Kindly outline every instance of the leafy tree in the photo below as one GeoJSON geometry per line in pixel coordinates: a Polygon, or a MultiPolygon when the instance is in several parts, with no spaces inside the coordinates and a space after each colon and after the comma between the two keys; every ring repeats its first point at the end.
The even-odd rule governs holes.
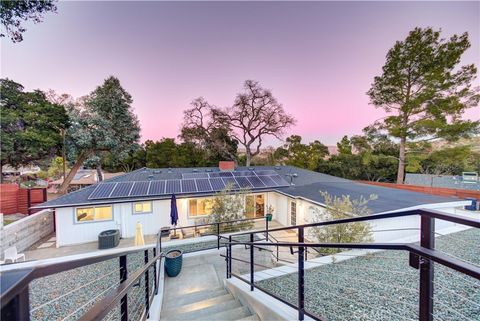
{"type": "MultiPolygon", "coordinates": [[[[342,195],[342,197],[333,196],[326,192],[320,191],[324,199],[325,209],[321,211],[317,207],[312,207],[313,214],[309,221],[316,222],[329,221],[369,215],[371,211],[368,207],[368,202],[377,199],[377,196],[372,194],[367,198],[362,197],[352,200],[349,195],[342,195]]],[[[364,243],[373,241],[371,225],[365,221],[345,224],[338,224],[309,228],[308,232],[310,237],[321,243],[364,243]]],[[[343,249],[333,248],[321,248],[320,253],[328,255],[334,254],[344,250],[343,249]]]]}
{"type": "Polygon", "coordinates": [[[340,142],[337,143],[337,146],[339,154],[347,155],[351,155],[352,153],[352,144],[349,138],[345,135],[340,142]]]}
{"type": "Polygon", "coordinates": [[[184,121],[182,125],[180,137],[184,142],[196,145],[205,151],[206,162],[210,165],[215,165],[222,160],[237,160],[237,154],[238,142],[230,136],[231,129],[227,123],[220,121],[215,112],[215,107],[209,104],[204,98],[201,97],[194,100],[191,104],[191,108],[184,111],[184,121]]]}
{"type": "Polygon", "coordinates": [[[290,165],[311,170],[317,170],[320,164],[329,154],[328,147],[322,144],[320,141],[316,140],[307,145],[301,142],[301,136],[293,135],[286,139],[286,144],[276,150],[276,157],[283,160],[286,165],[290,165]]]}
{"type": "Polygon", "coordinates": [[[459,66],[461,56],[470,46],[467,33],[452,36],[447,40],[440,38],[440,32],[429,28],[414,28],[404,41],[398,41],[388,52],[382,75],[375,77],[371,88],[368,92],[372,103],[375,107],[384,109],[389,115],[382,121],[377,121],[373,126],[380,130],[384,130],[393,137],[399,139],[399,160],[397,176],[397,183],[403,183],[404,177],[406,154],[406,148],[408,141],[423,139],[431,139],[441,137],[452,140],[468,136],[476,131],[479,125],[479,121],[462,120],[461,115],[466,109],[477,106],[480,96],[477,89],[471,87],[476,76],[477,70],[473,64],[469,65],[459,66]]]}
{"type": "Polygon", "coordinates": [[[63,158],[58,156],[53,158],[47,170],[46,171],[42,171],[37,174],[38,177],[45,179],[57,179],[63,176],[63,158]]]}
{"type": "Polygon", "coordinates": [[[269,136],[273,136],[280,139],[286,129],[295,124],[295,119],[290,115],[286,113],[283,107],[276,99],[269,90],[262,88],[257,81],[247,80],[244,85],[244,92],[238,94],[232,107],[224,109],[217,108],[213,109],[214,116],[220,123],[225,124],[233,130],[229,134],[241,145],[246,149],[246,166],[250,166],[252,158],[259,154],[265,137],[269,136]]]}
{"type": "Polygon", "coordinates": [[[110,152],[120,155],[127,155],[137,144],[140,137],[139,133],[140,129],[138,121],[131,109],[132,98],[129,93],[122,88],[118,79],[112,76],[105,80],[103,84],[95,89],[90,95],[81,99],[75,103],[67,105],[71,121],[71,125],[67,133],[67,138],[72,155],[75,159],[75,163],[63,183],[59,189],[59,193],[65,193],[71,181],[78,170],[87,159],[95,155],[99,157],[105,152],[110,152]]]}
{"type": "Polygon", "coordinates": [[[44,15],[49,12],[56,12],[57,8],[53,0],[41,0],[37,1],[25,0],[0,0],[0,18],[2,25],[5,30],[1,30],[0,37],[5,37],[5,33],[10,37],[13,42],[19,42],[23,40],[23,34],[26,30],[22,25],[22,21],[30,20],[36,23],[38,23],[42,21],[44,15]]]}
{"type": "Polygon", "coordinates": [[[6,79],[0,79],[1,130],[1,166],[8,164],[14,167],[24,166],[32,164],[41,164],[47,159],[57,154],[62,145],[62,138],[60,131],[66,128],[68,122],[68,118],[63,106],[49,102],[44,93],[38,90],[31,92],[25,92],[23,86],[13,81],[6,79]]]}

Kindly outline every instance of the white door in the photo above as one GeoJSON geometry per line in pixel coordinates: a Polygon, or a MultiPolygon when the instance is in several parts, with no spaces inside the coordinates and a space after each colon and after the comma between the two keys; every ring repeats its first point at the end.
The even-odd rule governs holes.
{"type": "Polygon", "coordinates": [[[296,202],[294,201],[290,201],[289,211],[290,213],[290,225],[297,225],[297,219],[296,202]]]}

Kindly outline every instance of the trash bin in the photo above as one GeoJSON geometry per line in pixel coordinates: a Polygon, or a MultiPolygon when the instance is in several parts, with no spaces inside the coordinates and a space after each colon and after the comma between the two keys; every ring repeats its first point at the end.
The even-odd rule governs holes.
{"type": "Polygon", "coordinates": [[[117,228],[116,230],[110,230],[102,231],[98,236],[98,248],[100,249],[104,249],[113,248],[117,246],[118,246],[120,238],[120,232],[117,228]]]}
{"type": "Polygon", "coordinates": [[[171,277],[176,277],[180,272],[182,268],[183,258],[183,252],[180,250],[171,250],[166,253],[165,258],[165,270],[168,276],[171,277]]]}

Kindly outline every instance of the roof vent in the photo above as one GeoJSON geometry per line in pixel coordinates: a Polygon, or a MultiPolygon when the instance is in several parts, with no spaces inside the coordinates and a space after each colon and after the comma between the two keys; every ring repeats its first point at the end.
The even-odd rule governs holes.
{"type": "Polygon", "coordinates": [[[288,177],[290,177],[290,184],[291,186],[295,186],[294,182],[294,178],[298,177],[298,174],[296,173],[290,173],[285,175],[288,177]]]}
{"type": "Polygon", "coordinates": [[[253,171],[255,169],[253,167],[249,167],[248,170],[253,171]]]}
{"type": "Polygon", "coordinates": [[[153,180],[154,176],[152,175],[148,175],[147,179],[149,180],[153,180]]]}
{"type": "Polygon", "coordinates": [[[279,166],[275,166],[275,170],[281,170],[281,167],[279,166]]]}
{"type": "Polygon", "coordinates": [[[205,169],[206,172],[212,172],[212,169],[210,168],[205,169]]]}
{"type": "Polygon", "coordinates": [[[196,169],[193,169],[193,172],[198,172],[198,169],[194,168],[196,169]]]}
{"type": "Polygon", "coordinates": [[[161,170],[154,170],[153,173],[156,174],[160,174],[161,172],[161,170]]]}
{"type": "Polygon", "coordinates": [[[171,173],[172,172],[172,168],[168,168],[168,172],[171,173]]]}

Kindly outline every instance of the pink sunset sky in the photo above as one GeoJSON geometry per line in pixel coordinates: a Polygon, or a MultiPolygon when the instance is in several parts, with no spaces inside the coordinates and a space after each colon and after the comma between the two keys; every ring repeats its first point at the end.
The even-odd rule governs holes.
{"type": "MultiPolygon", "coordinates": [[[[344,135],[360,134],[362,129],[384,115],[370,105],[366,93],[375,75],[379,75],[388,49],[398,40],[402,40],[415,26],[441,28],[444,37],[468,31],[472,46],[464,56],[462,63],[480,63],[480,2],[199,2],[60,2],[57,14],[48,14],[41,24],[28,24],[23,42],[15,44],[2,38],[2,75],[23,84],[28,89],[53,90],[78,97],[89,93],[109,75],[116,75],[134,98],[133,106],[142,126],[142,140],[178,136],[183,112],[194,98],[201,96],[217,106],[230,106],[246,79],[258,80],[265,87],[270,89],[288,112],[296,117],[298,123],[287,134],[300,134],[307,141],[318,139],[326,144],[334,144],[344,135]]],[[[480,109],[476,108],[466,113],[465,118],[480,119],[480,109]]],[[[273,145],[280,144],[273,139],[267,142],[273,145]]]]}

